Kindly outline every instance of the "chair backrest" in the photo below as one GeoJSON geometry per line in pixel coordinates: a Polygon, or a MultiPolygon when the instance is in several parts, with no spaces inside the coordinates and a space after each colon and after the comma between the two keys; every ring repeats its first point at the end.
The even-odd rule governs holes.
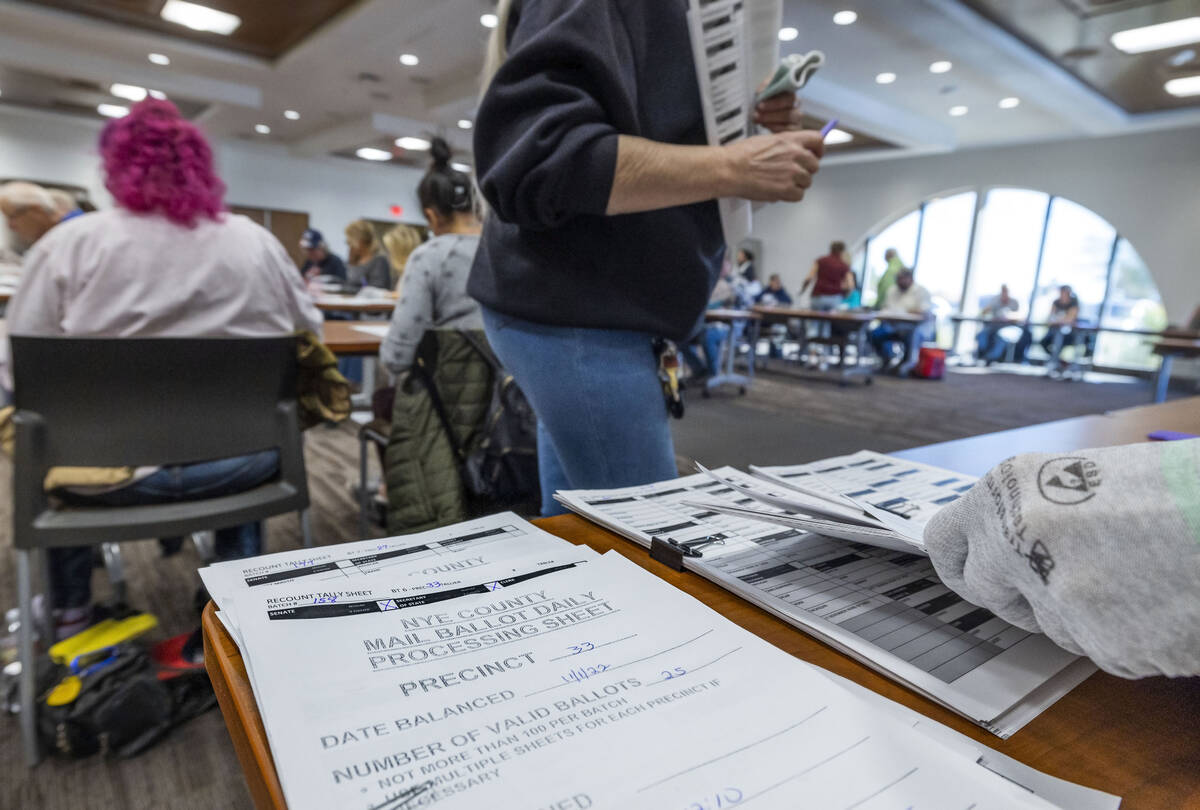
{"type": "Polygon", "coordinates": [[[168,465],[231,457],[279,446],[284,439],[280,407],[295,409],[297,369],[297,337],[289,336],[262,338],[79,338],[11,336],[16,418],[40,418],[44,443],[36,453],[46,466],[119,466],[168,465]]]}

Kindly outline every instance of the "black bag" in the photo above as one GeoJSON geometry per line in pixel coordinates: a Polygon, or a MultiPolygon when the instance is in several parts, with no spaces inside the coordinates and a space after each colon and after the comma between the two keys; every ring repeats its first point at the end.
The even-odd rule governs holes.
{"type": "MultiPolygon", "coordinates": [[[[107,756],[130,758],[148,749],[168,734],[173,727],[211,708],[217,702],[204,672],[182,674],[167,681],[160,681],[146,652],[136,645],[124,644],[101,651],[81,667],[79,693],[71,702],[53,706],[44,700],[38,703],[38,729],[45,745],[59,754],[74,758],[87,757],[99,752],[107,756]]],[[[65,677],[69,672],[64,666],[59,673],[65,677]]]]}
{"type": "Polygon", "coordinates": [[[490,348],[465,331],[458,332],[487,363],[492,371],[491,398],[486,412],[465,446],[460,443],[453,429],[429,369],[424,363],[413,365],[426,388],[456,457],[465,490],[470,498],[507,506],[527,502],[536,502],[540,495],[537,461],[537,421],[533,409],[512,376],[502,367],[490,348]]]}

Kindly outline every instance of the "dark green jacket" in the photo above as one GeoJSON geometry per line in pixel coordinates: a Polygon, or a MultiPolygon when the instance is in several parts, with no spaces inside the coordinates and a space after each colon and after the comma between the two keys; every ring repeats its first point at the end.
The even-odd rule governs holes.
{"type": "MultiPolygon", "coordinates": [[[[462,521],[471,516],[453,450],[426,389],[414,370],[401,374],[397,382],[390,434],[385,453],[385,475],[388,504],[388,531],[393,534],[412,533],[462,521]]],[[[415,361],[430,371],[461,448],[470,446],[490,402],[492,375],[490,368],[457,330],[429,330],[423,339],[415,361]]],[[[486,346],[486,338],[481,329],[470,333],[486,346]]]]}

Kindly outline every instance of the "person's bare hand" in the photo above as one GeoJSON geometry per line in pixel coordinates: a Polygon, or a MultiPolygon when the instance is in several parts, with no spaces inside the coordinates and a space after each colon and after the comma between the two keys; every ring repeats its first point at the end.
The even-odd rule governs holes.
{"type": "Polygon", "coordinates": [[[777,134],[754,136],[723,147],[727,158],[732,193],[728,195],[755,201],[769,202],[784,201],[796,202],[802,200],[806,190],[811,186],[824,152],[823,138],[817,130],[784,131],[777,134]]]}
{"type": "Polygon", "coordinates": [[[773,133],[802,130],[802,112],[799,100],[795,93],[787,92],[778,94],[762,101],[756,105],[753,117],[754,122],[768,129],[773,133]]]}

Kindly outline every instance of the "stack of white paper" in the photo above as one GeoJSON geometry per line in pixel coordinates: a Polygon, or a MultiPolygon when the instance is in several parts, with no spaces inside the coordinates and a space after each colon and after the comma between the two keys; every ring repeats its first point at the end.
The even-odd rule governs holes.
{"type": "MultiPolygon", "coordinates": [[[[1096,670],[1093,664],[1062,649],[1042,635],[1022,630],[963,600],[940,582],[909,525],[927,516],[925,490],[912,486],[906,498],[917,505],[911,520],[886,520],[887,510],[862,481],[855,483],[858,499],[839,500],[848,487],[840,483],[824,493],[809,475],[802,493],[725,467],[708,473],[620,490],[558,492],[556,498],[570,509],[647,547],[654,537],[696,547],[702,556],[684,558],[685,566],[902,683],[956,711],[1002,737],[1009,736],[1096,670]],[[789,505],[795,495],[825,498],[826,507],[795,515],[789,505]]],[[[948,478],[906,464],[917,471],[895,478],[906,486],[928,474],[931,487],[948,478]]],[[[880,485],[885,481],[876,459],[854,470],[880,485]]],[[[842,458],[821,468],[844,467],[842,458]]],[[[777,470],[771,470],[778,480],[791,481],[777,470]]],[[[958,475],[959,489],[969,480],[958,475]]]]}
{"type": "Polygon", "coordinates": [[[228,623],[236,628],[289,807],[388,810],[419,807],[644,808],[753,806],[767,808],[821,807],[1042,808],[1056,806],[980,764],[984,749],[952,739],[864,696],[752,635],[618,555],[596,553],[555,540],[508,514],[422,535],[327,549],[278,555],[209,569],[205,575],[228,623]]]}

